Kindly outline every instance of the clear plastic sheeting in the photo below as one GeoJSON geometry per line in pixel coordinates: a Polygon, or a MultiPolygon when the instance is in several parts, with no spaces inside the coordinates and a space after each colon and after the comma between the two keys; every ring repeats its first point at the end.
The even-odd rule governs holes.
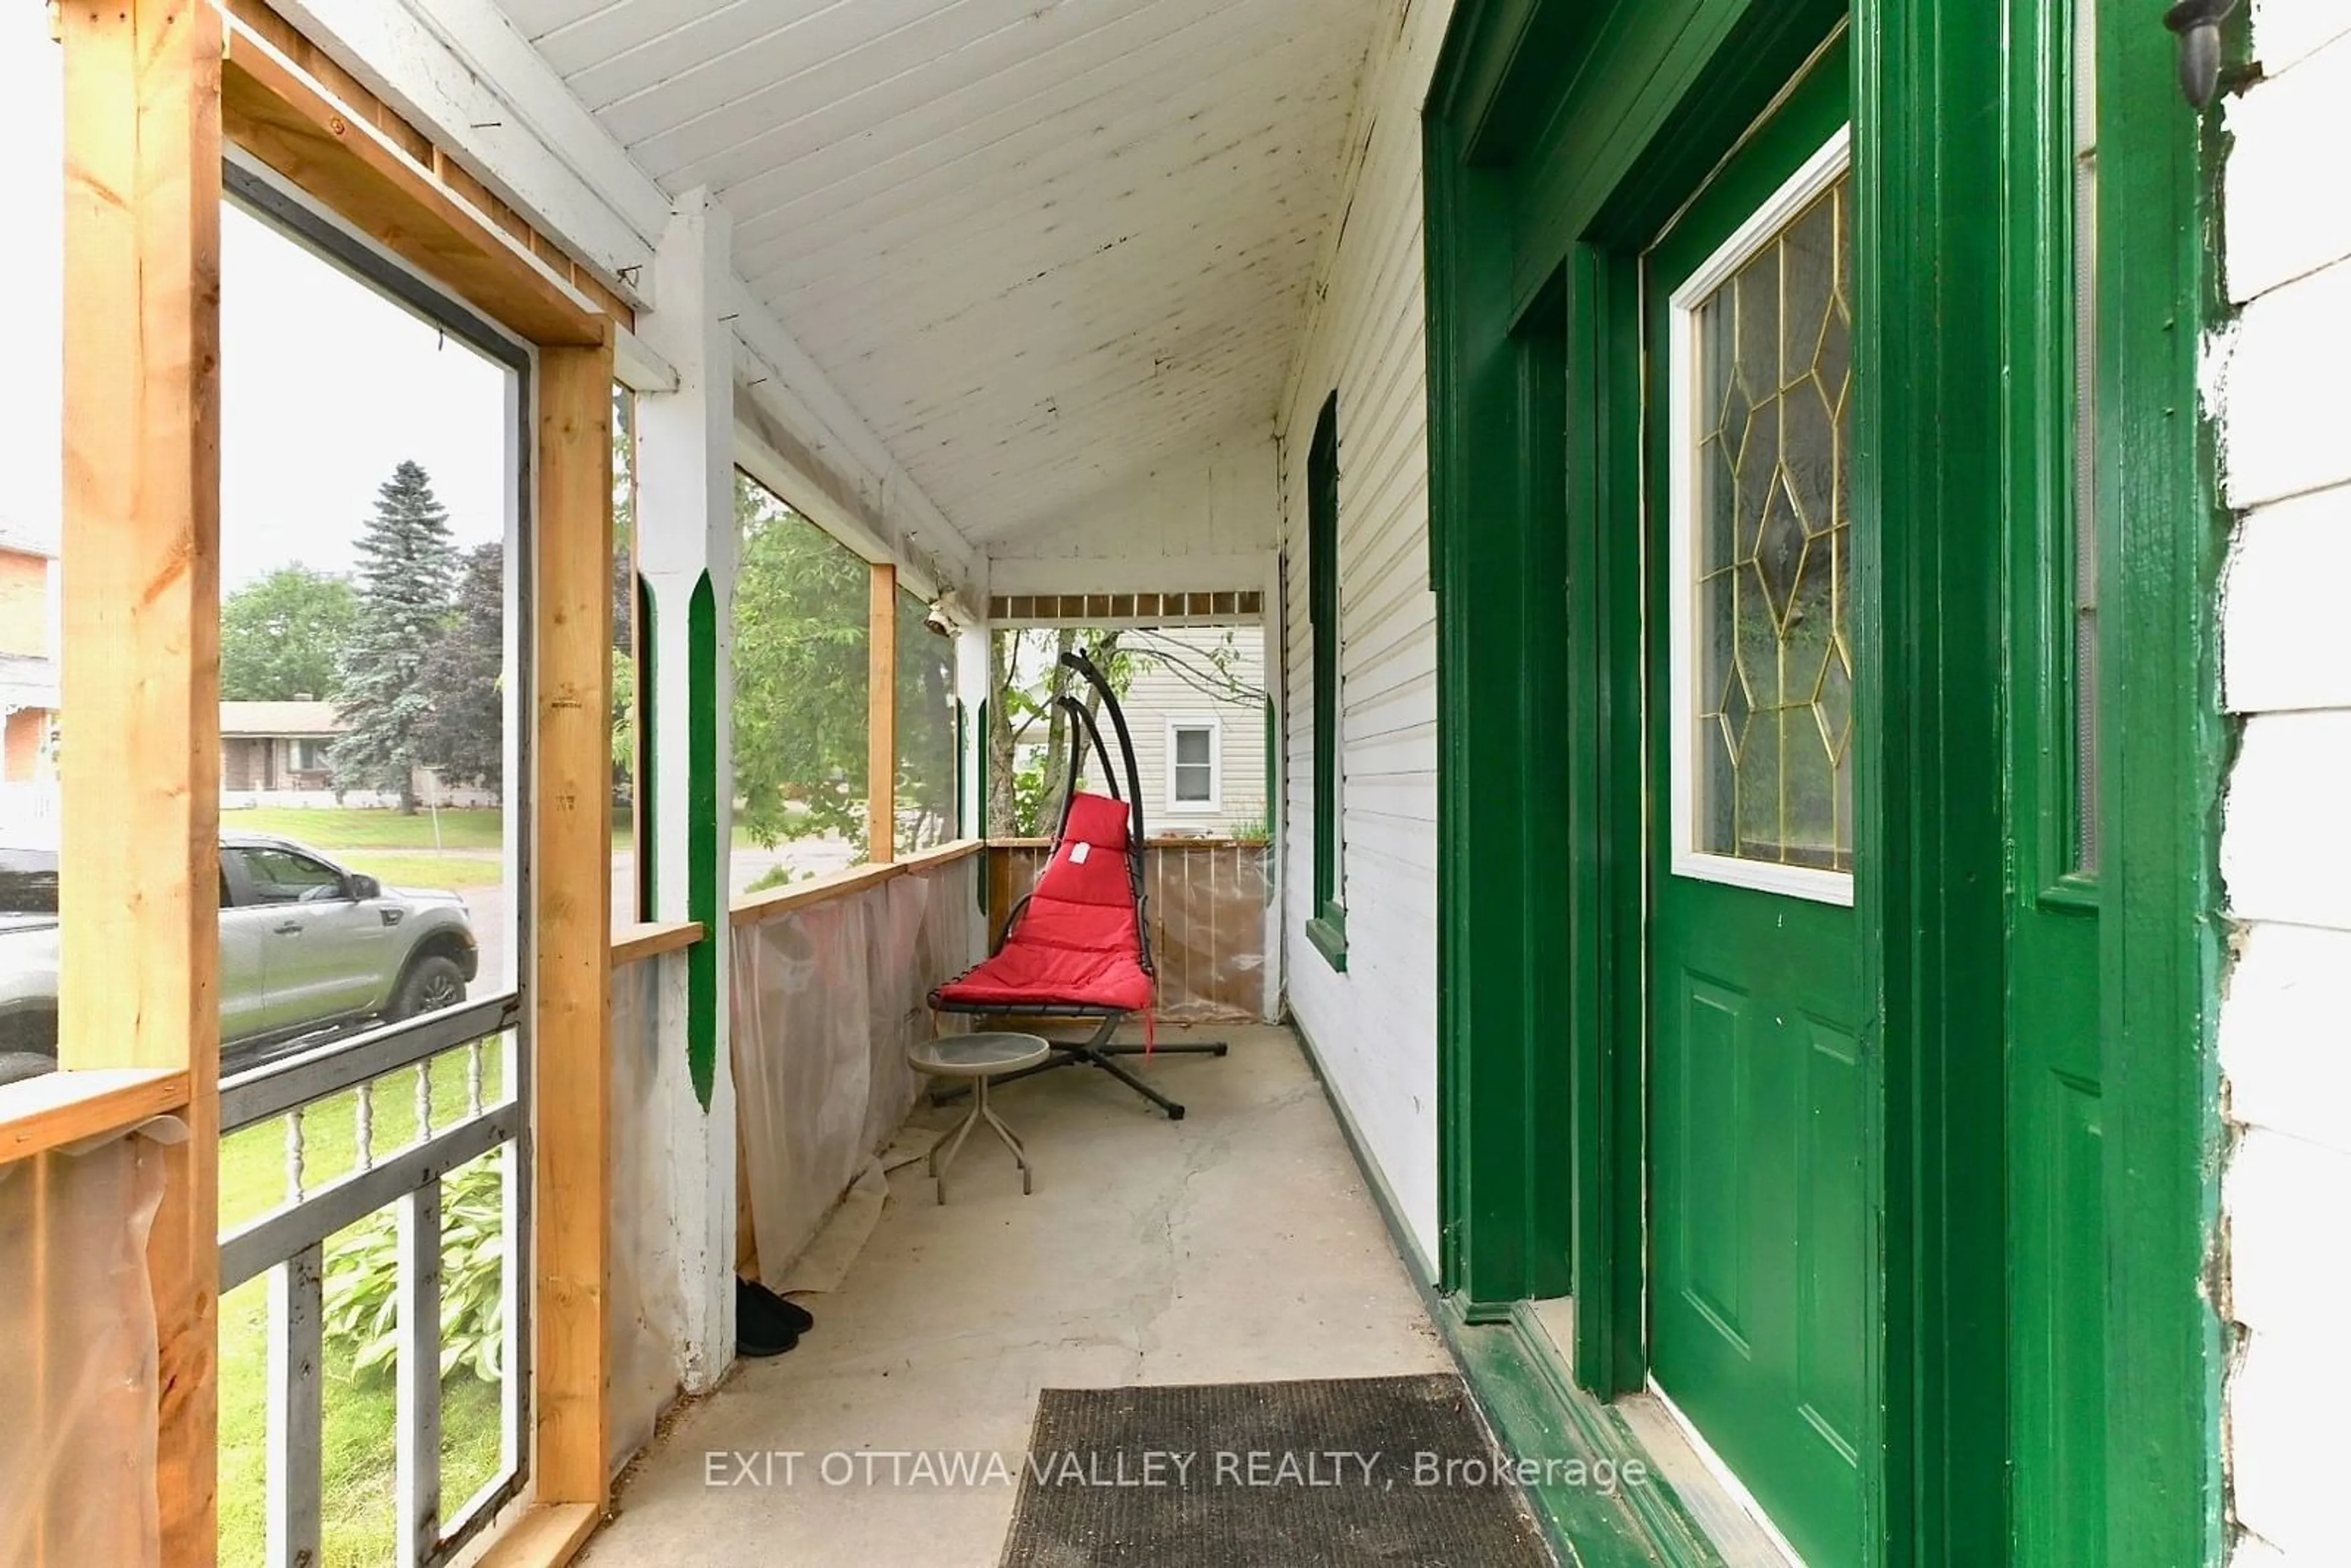
{"type": "Polygon", "coordinates": [[[677,950],[617,967],[612,977],[611,1086],[611,1243],[609,1271],[608,1364],[611,1380],[609,1468],[614,1474],[651,1441],[659,1417],[677,1397],[682,1383],[680,1360],[684,1307],[664,1109],[658,1092],[664,1037],[670,1040],[674,1070],[683,1071],[686,954],[677,950]]]}
{"type": "Polygon", "coordinates": [[[94,1564],[116,1568],[152,1568],[161,1556],[156,1493],[159,1348],[146,1247],[164,1185],[165,1152],[147,1137],[132,1134],[78,1153],[57,1152],[0,1166],[0,1568],[94,1564]]]}
{"type": "Polygon", "coordinates": [[[926,1001],[931,988],[977,960],[979,928],[975,857],[967,856],[841,896],[783,912],[734,930],[732,1054],[742,1129],[742,1166],[760,1278],[780,1289],[791,1263],[816,1234],[825,1217],[902,1124],[922,1089],[905,1057],[910,1044],[967,1026],[934,1016],[926,1001]]]}
{"type": "MultiPolygon", "coordinates": [[[[1152,839],[1144,856],[1144,893],[1157,990],[1157,1019],[1178,1024],[1258,1020],[1267,1018],[1265,938],[1269,890],[1266,845],[1219,839],[1187,840],[1152,839]]],[[[989,851],[993,931],[1031,888],[1050,856],[1050,847],[1039,841],[993,848],[989,851]]]]}

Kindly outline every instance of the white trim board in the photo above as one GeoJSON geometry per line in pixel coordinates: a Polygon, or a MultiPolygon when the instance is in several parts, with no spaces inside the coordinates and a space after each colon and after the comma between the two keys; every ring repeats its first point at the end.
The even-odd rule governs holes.
{"type": "Polygon", "coordinates": [[[1661,1477],[1670,1483],[1688,1512],[1730,1568],[1804,1568],[1804,1562],[1750,1491],[1653,1377],[1641,1390],[1620,1398],[1614,1406],[1661,1477]]]}

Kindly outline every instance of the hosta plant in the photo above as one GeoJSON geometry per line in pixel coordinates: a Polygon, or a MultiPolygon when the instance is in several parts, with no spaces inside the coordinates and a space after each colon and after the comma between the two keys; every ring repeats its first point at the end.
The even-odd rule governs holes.
{"type": "MultiPolygon", "coordinates": [[[[442,1186],[441,1377],[445,1379],[462,1367],[485,1383],[496,1383],[502,1375],[503,1328],[502,1303],[507,1243],[500,1167],[495,1159],[472,1164],[444,1180],[442,1186]]],[[[387,1207],[353,1231],[327,1257],[324,1331],[329,1339],[346,1347],[356,1377],[382,1377],[395,1365],[399,1345],[399,1248],[397,1211],[387,1207]]]]}

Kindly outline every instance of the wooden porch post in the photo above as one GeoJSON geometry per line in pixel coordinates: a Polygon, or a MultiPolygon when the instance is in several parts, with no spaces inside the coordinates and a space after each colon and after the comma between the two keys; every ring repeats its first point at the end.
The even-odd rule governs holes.
{"type": "Polygon", "coordinates": [[[536,1492],[541,1504],[586,1504],[600,1511],[606,1496],[610,1414],[605,1375],[611,1207],[608,1140],[611,878],[611,414],[612,349],[542,347],[538,358],[535,617],[536,855],[530,869],[535,925],[536,1246],[539,1298],[535,1306],[536,1492]]]}
{"type": "Polygon", "coordinates": [[[871,593],[869,612],[869,859],[877,864],[894,861],[895,795],[895,710],[897,591],[895,565],[879,561],[871,565],[871,593]]]}
{"type": "Polygon", "coordinates": [[[218,358],[221,22],[206,0],[115,0],[103,6],[67,3],[58,16],[65,57],[63,680],[61,862],[60,1063],[66,1068],[138,1067],[187,1070],[191,1138],[167,1151],[165,1196],[149,1240],[159,1344],[158,1494],[162,1559],[177,1566],[214,1561],[217,1252],[218,358]]]}

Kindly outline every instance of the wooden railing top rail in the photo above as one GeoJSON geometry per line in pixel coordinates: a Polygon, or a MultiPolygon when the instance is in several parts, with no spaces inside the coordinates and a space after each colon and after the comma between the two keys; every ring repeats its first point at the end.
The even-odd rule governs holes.
{"type": "Polygon", "coordinates": [[[900,860],[854,867],[768,892],[747,895],[735,901],[730,913],[731,925],[754,925],[780,915],[818,905],[878,886],[902,875],[935,868],[975,854],[987,846],[980,840],[960,840],[900,860]]]}
{"type": "Polygon", "coordinates": [[[189,1075],[183,1069],[109,1068],[57,1071],[0,1087],[0,1166],[96,1136],[126,1131],[155,1116],[184,1110],[189,1100],[189,1075]]]}
{"type": "Polygon", "coordinates": [[[702,922],[689,921],[637,923],[617,927],[612,934],[611,963],[616,968],[630,963],[692,946],[704,939],[707,933],[702,922]]]}

